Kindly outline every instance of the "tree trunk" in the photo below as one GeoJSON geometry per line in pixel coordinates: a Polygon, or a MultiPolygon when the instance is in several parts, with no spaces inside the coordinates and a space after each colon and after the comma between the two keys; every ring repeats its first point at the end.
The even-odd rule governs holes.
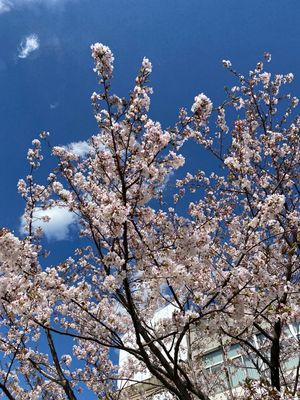
{"type": "Polygon", "coordinates": [[[281,325],[281,321],[279,320],[275,323],[274,328],[274,330],[273,339],[271,347],[271,383],[273,387],[280,391],[280,347],[281,325]]]}

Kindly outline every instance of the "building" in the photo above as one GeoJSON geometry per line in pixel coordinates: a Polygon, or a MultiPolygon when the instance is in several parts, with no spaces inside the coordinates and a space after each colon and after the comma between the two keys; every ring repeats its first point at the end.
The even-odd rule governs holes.
{"type": "MultiPolygon", "coordinates": [[[[241,386],[247,378],[253,380],[257,380],[263,376],[268,376],[268,368],[257,358],[255,354],[244,351],[239,343],[230,343],[224,337],[220,338],[207,338],[205,343],[199,344],[202,350],[201,353],[192,344],[196,342],[197,336],[197,327],[195,327],[184,340],[180,356],[185,363],[186,358],[189,350],[195,364],[199,366],[199,378],[206,389],[211,399],[216,400],[231,400],[242,390],[241,386]]],[[[129,381],[118,381],[118,389],[126,391],[128,400],[140,400],[143,392],[143,398],[155,399],[156,396],[163,391],[158,382],[148,371],[135,373],[129,381]]],[[[299,358],[300,350],[298,353],[288,354],[284,363],[286,375],[291,381],[294,380],[296,369],[299,363],[299,358]]],[[[300,323],[289,324],[284,334],[287,344],[291,341],[297,341],[300,349],[300,323]]],[[[251,339],[254,345],[259,349],[264,350],[267,346],[266,342],[260,333],[252,335],[251,339]]],[[[172,313],[174,308],[171,305],[157,312],[155,319],[168,318],[172,313]]],[[[120,351],[119,360],[120,368],[128,361],[128,355],[125,351],[120,351]]],[[[161,400],[167,400],[166,394],[164,397],[156,397],[161,400]]]]}

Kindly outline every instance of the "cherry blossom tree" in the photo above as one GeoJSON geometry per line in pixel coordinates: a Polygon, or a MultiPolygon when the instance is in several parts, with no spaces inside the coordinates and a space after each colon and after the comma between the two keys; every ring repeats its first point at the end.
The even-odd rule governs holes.
{"type": "MultiPolygon", "coordinates": [[[[166,129],[148,116],[152,89],[147,85],[152,65],[145,57],[128,100],[111,93],[114,56],[107,46],[96,43],[91,48],[101,90],[92,94],[91,98],[99,131],[86,144],[87,154],[78,155],[66,146],[49,147],[58,161],[43,185],[33,178],[42,161],[42,141],[49,144],[48,133],[43,132],[28,152],[30,172],[26,179],[19,181],[18,188],[26,203],[24,218],[26,235],[22,240],[5,228],[0,232],[1,353],[0,388],[7,399],[83,399],[87,389],[97,399],[129,399],[134,390],[136,398],[145,399],[150,388],[153,399],[208,400],[214,397],[216,375],[207,362],[207,348],[213,342],[222,352],[222,364],[218,371],[219,382],[229,399],[296,399],[299,394],[299,363],[287,368],[292,356],[299,355],[298,323],[300,319],[299,274],[300,220],[299,216],[300,164],[300,118],[291,114],[299,100],[284,92],[284,85],[293,81],[293,75],[271,75],[260,61],[247,77],[235,71],[229,60],[222,63],[236,77],[236,86],[226,90],[226,100],[217,108],[203,92],[196,96],[190,110],[181,109],[176,126],[166,129]],[[57,265],[48,265],[38,220],[49,221],[47,212],[56,206],[75,214],[82,243],[70,257],[57,265]],[[180,150],[187,145],[197,146],[214,160],[215,172],[196,171],[176,180],[176,171],[185,164],[180,150]],[[242,355],[257,375],[246,378],[243,391],[236,392],[231,388],[229,375],[246,366],[240,362],[242,355]],[[111,351],[115,349],[128,355],[120,367],[113,364],[111,351]],[[169,179],[176,182],[173,202],[167,196],[169,179]],[[151,376],[140,385],[137,376],[147,372],[151,376]],[[230,356],[237,346],[236,358],[230,356]]],[[[270,61],[270,54],[265,54],[266,62],[270,61]]]]}

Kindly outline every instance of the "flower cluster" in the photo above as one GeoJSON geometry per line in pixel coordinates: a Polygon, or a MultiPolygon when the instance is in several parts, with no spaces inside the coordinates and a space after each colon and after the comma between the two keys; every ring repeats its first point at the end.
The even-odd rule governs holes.
{"type": "Polygon", "coordinates": [[[201,123],[205,123],[205,122],[209,117],[211,115],[212,109],[213,106],[211,101],[207,96],[202,93],[201,93],[194,98],[194,102],[192,106],[191,110],[196,116],[200,121],[201,123]]]}
{"type": "MultiPolygon", "coordinates": [[[[233,70],[229,60],[222,63],[239,81],[226,91],[226,98],[220,106],[213,109],[212,101],[202,93],[196,96],[191,111],[180,109],[178,124],[167,129],[148,115],[152,90],[148,85],[152,64],[145,57],[127,100],[109,92],[114,58],[108,46],[97,43],[91,46],[96,72],[100,77],[101,90],[91,96],[99,131],[86,142],[51,148],[57,164],[44,185],[36,183],[35,172],[43,159],[41,141],[34,140],[28,154],[31,173],[18,183],[18,189],[26,204],[21,226],[26,238],[20,239],[7,229],[0,230],[0,349],[4,360],[0,367],[0,387],[8,397],[16,399],[75,399],[86,388],[98,398],[127,399],[132,392],[141,399],[211,399],[214,395],[214,383],[218,378],[225,391],[224,378],[245,359],[248,368],[262,379],[245,383],[244,392],[237,392],[236,399],[293,399],[297,390],[285,366],[299,349],[297,324],[300,318],[299,292],[300,246],[299,170],[300,160],[300,117],[290,118],[298,99],[288,94],[282,96],[283,87],[293,80],[293,74],[272,76],[259,61],[247,77],[233,70]],[[76,252],[55,265],[49,265],[41,246],[41,221],[51,224],[52,210],[64,210],[75,220],[80,231],[76,252]],[[209,157],[209,171],[179,171],[186,159],[179,152],[187,141],[209,157]],[[216,343],[224,372],[217,377],[212,367],[206,365],[207,348],[216,343]],[[120,368],[115,367],[111,360],[112,351],[120,350],[120,368]],[[62,351],[58,343],[60,335],[71,342],[62,351]],[[132,385],[145,377],[157,377],[144,385],[132,385]]],[[[40,137],[47,140],[48,134],[44,131],[40,137]]]]}
{"type": "Polygon", "coordinates": [[[108,46],[106,46],[100,43],[96,43],[92,45],[91,44],[92,56],[95,61],[95,71],[99,75],[106,79],[110,79],[112,77],[113,69],[113,64],[114,58],[112,53],[108,46]]]}

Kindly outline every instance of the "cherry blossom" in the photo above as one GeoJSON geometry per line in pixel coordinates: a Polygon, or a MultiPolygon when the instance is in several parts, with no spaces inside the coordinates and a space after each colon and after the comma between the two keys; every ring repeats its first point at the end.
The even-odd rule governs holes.
{"type": "Polygon", "coordinates": [[[111,400],[137,398],[200,400],[213,399],[218,389],[226,392],[233,399],[296,399],[299,394],[299,372],[293,354],[299,354],[299,285],[300,211],[299,207],[300,117],[292,115],[298,100],[286,92],[285,86],[293,80],[293,74],[272,74],[264,69],[264,63],[259,61],[247,76],[235,71],[230,61],[223,59],[223,64],[236,78],[235,86],[225,89],[225,100],[216,108],[203,92],[195,97],[191,110],[180,109],[178,122],[168,129],[149,117],[152,88],[148,86],[152,65],[145,57],[128,98],[124,99],[110,92],[114,57],[108,46],[96,42],[91,48],[100,89],[90,97],[98,130],[84,145],[85,151],[78,152],[73,145],[51,146],[48,132],[43,132],[28,151],[29,175],[18,182],[18,190],[25,202],[23,235],[20,239],[6,228],[0,231],[1,352],[0,389],[8,399],[84,399],[87,391],[96,397],[111,400]],[[79,228],[78,247],[74,253],[57,265],[52,265],[46,255],[42,229],[37,229],[37,218],[41,220],[41,227],[51,223],[52,210],[62,209],[73,215],[79,228]],[[183,170],[185,159],[181,153],[182,147],[196,145],[209,156],[215,172],[183,170]],[[36,171],[41,165],[48,147],[57,164],[43,184],[38,182],[36,171]],[[242,368],[248,375],[241,390],[235,391],[233,376],[242,368]],[[111,353],[118,350],[123,358],[119,365],[113,365],[111,353]],[[220,358],[219,364],[209,364],[210,357],[220,358]],[[62,350],[58,343],[63,339],[67,343],[62,350]]]}

